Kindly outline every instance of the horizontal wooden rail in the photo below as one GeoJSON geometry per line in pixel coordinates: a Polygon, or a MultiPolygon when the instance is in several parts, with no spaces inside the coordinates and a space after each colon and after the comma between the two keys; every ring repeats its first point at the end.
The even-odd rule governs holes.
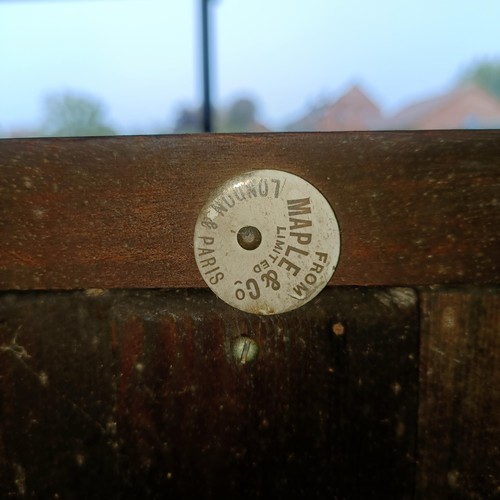
{"type": "Polygon", "coordinates": [[[435,131],[427,132],[397,132],[160,136],[0,140],[0,289],[151,288],[204,287],[193,256],[192,235],[198,212],[212,191],[233,175],[256,169],[280,169],[306,178],[326,196],[336,213],[341,230],[342,245],[339,265],[330,284],[343,285],[421,285],[453,283],[500,283],[500,131],[435,131]]]}

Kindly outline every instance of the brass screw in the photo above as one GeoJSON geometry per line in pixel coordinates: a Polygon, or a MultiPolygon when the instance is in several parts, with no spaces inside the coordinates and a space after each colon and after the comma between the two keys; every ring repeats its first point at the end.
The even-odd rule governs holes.
{"type": "Polygon", "coordinates": [[[262,240],[262,236],[260,230],[253,226],[245,226],[240,229],[237,234],[237,240],[239,244],[243,249],[248,250],[254,250],[260,246],[262,240]]]}
{"type": "Polygon", "coordinates": [[[232,353],[234,358],[237,363],[244,365],[248,363],[253,362],[257,357],[259,351],[258,344],[252,339],[248,337],[242,336],[235,340],[232,349],[232,353]]]}
{"type": "Polygon", "coordinates": [[[341,336],[344,334],[345,330],[345,328],[343,324],[339,322],[337,322],[332,326],[332,330],[335,335],[337,336],[341,336]]]}

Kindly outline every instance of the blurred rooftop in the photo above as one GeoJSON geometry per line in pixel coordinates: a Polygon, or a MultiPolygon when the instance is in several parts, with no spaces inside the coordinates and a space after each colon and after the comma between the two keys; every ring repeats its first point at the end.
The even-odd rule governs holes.
{"type": "Polygon", "coordinates": [[[357,85],[353,86],[338,99],[313,108],[299,120],[289,125],[287,129],[291,131],[316,131],[381,130],[469,129],[474,128],[500,128],[500,100],[495,97],[477,85],[467,84],[455,88],[447,93],[416,102],[389,116],[384,115],[378,105],[357,85]]]}

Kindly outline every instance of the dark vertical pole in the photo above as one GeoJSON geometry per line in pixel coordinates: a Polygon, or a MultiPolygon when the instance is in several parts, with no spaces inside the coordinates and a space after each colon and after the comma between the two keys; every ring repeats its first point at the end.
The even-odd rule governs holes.
{"type": "Polygon", "coordinates": [[[203,76],[203,132],[211,132],[212,130],[211,103],[210,88],[210,77],[209,28],[209,20],[208,5],[210,0],[201,0],[202,18],[202,54],[203,76]]]}

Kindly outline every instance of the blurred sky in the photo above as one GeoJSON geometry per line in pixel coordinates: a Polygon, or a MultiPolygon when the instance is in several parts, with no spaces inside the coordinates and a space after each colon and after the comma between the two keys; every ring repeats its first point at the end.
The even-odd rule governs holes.
{"type": "MultiPolygon", "coordinates": [[[[475,61],[500,55],[500,0],[211,0],[213,38],[213,99],[216,106],[229,104],[233,98],[251,96],[259,105],[260,119],[275,129],[298,117],[321,98],[334,98],[354,83],[360,84],[388,112],[414,100],[447,90],[463,70],[475,61]]],[[[199,0],[0,0],[0,133],[16,128],[36,127],[42,118],[44,95],[70,90],[94,96],[105,103],[110,123],[122,133],[148,132],[157,127],[171,126],[181,106],[195,106],[200,103],[199,0]]]]}

